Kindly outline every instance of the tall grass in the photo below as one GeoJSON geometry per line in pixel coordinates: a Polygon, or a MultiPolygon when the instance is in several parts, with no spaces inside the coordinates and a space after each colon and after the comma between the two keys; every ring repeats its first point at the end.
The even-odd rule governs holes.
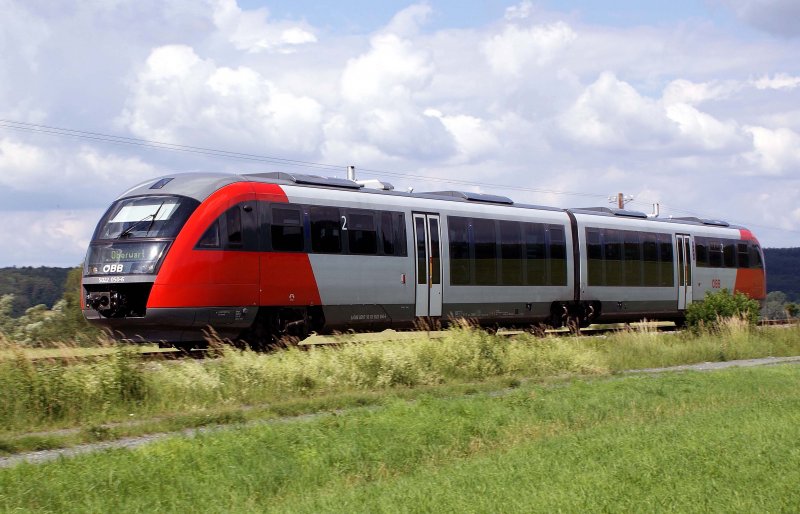
{"type": "Polygon", "coordinates": [[[262,424],[187,438],[176,437],[132,451],[102,452],[40,465],[21,465],[0,471],[0,512],[617,512],[796,512],[800,499],[800,454],[795,443],[800,435],[799,368],[793,365],[766,368],[727,370],[719,373],[624,377],[617,380],[573,380],[557,388],[528,383],[505,395],[476,394],[454,398],[420,398],[418,402],[390,401],[377,409],[354,409],[343,413],[281,423],[262,424]]]}
{"type": "Polygon", "coordinates": [[[754,330],[735,320],[724,323],[717,332],[700,334],[662,334],[645,329],[619,332],[604,338],[563,338],[523,335],[510,340],[465,326],[454,327],[441,339],[420,338],[364,344],[343,344],[336,348],[320,347],[304,350],[290,348],[267,354],[236,350],[212,340],[223,356],[219,359],[147,362],[140,361],[137,352],[126,346],[114,346],[110,357],[66,365],[62,362],[29,360],[20,346],[0,340],[12,357],[0,361],[0,434],[46,427],[97,423],[159,413],[189,413],[211,408],[267,403],[361,391],[383,391],[446,384],[473,383],[501,377],[515,381],[558,376],[603,374],[629,369],[772,355],[800,354],[800,327],[754,330]]]}

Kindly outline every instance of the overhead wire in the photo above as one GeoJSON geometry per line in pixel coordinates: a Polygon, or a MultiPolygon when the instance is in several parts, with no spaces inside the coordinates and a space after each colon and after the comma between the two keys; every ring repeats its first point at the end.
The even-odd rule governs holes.
{"type": "MultiPolygon", "coordinates": [[[[265,155],[240,152],[166,142],[88,131],[32,123],[0,118],[0,128],[109,143],[201,155],[220,158],[233,159],[305,168],[321,171],[341,172],[346,166],[265,155]]],[[[368,168],[358,168],[363,171],[380,175],[415,180],[421,180],[493,189],[521,191],[533,193],[593,198],[607,198],[607,195],[593,193],[515,186],[449,178],[420,175],[409,173],[368,168]]],[[[669,210],[703,218],[704,215],[688,210],[672,207],[662,203],[661,206],[669,210]]],[[[753,224],[749,226],[800,233],[800,231],[753,224]]],[[[647,203],[640,199],[632,203],[647,203]]]]}
{"type": "MultiPolygon", "coordinates": [[[[197,154],[225,158],[229,158],[284,165],[288,165],[330,171],[342,171],[346,166],[277,157],[186,145],[86,131],[18,121],[5,119],[0,119],[0,128],[6,128],[10,129],[110,143],[197,154]]],[[[598,194],[523,187],[446,178],[426,176],[366,168],[359,168],[365,171],[393,177],[431,181],[498,189],[515,190],[538,193],[590,197],[605,197],[598,194]]]]}

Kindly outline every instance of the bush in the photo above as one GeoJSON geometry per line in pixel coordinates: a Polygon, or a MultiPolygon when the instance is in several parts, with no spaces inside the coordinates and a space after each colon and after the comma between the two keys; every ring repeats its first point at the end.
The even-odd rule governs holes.
{"type": "Polygon", "coordinates": [[[760,306],[758,302],[742,293],[731,295],[727,288],[715,293],[708,292],[704,300],[690,304],[686,311],[686,321],[688,326],[695,329],[704,328],[711,330],[718,330],[723,319],[741,318],[750,325],[755,325],[758,320],[760,306]]]}

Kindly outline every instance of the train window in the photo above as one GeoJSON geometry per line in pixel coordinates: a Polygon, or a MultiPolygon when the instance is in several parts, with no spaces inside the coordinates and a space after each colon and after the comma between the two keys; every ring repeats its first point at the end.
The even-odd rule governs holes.
{"type": "Polygon", "coordinates": [[[501,248],[501,255],[502,283],[505,285],[523,285],[523,267],[520,223],[512,221],[499,221],[501,248]]]}
{"type": "Polygon", "coordinates": [[[242,223],[240,208],[239,206],[234,206],[226,211],[225,215],[227,232],[227,246],[231,248],[240,248],[243,246],[242,223]]]}
{"type": "Polygon", "coordinates": [[[622,231],[613,229],[606,229],[603,231],[606,280],[605,285],[610,286],[620,286],[624,285],[623,270],[624,272],[623,254],[622,231]]]}
{"type": "Polygon", "coordinates": [[[404,213],[383,211],[380,214],[381,236],[384,255],[390,255],[403,256],[407,255],[406,250],[405,232],[404,213]]]}
{"type": "Polygon", "coordinates": [[[550,275],[549,285],[567,285],[566,249],[565,235],[563,226],[554,225],[550,225],[548,230],[549,236],[550,275]]]}
{"type": "Polygon", "coordinates": [[[417,249],[417,284],[427,284],[428,274],[426,259],[427,248],[426,245],[426,238],[425,219],[421,217],[418,217],[413,220],[415,220],[416,243],[417,249]]]}
{"type": "Polygon", "coordinates": [[[658,243],[657,234],[644,232],[640,234],[642,248],[643,286],[648,287],[655,287],[659,286],[660,271],[658,253],[658,243]]]}
{"type": "Polygon", "coordinates": [[[722,267],[723,263],[723,245],[721,241],[716,239],[709,239],[708,248],[709,263],[709,267],[716,268],[722,267]]]}
{"type": "Polygon", "coordinates": [[[300,210],[296,208],[272,206],[272,212],[271,237],[273,250],[278,251],[304,251],[304,239],[302,219],[300,210]]]}
{"type": "Polygon", "coordinates": [[[440,239],[439,220],[431,218],[429,221],[430,234],[431,254],[431,283],[436,285],[441,284],[441,273],[440,250],[440,239]]]}
{"type": "Polygon", "coordinates": [[[127,198],[116,201],[108,210],[98,225],[93,235],[93,240],[104,239],[167,238],[174,238],[182,227],[189,216],[200,203],[195,200],[181,197],[161,196],[146,196],[142,197],[127,198]]]}
{"type": "Polygon", "coordinates": [[[348,213],[347,224],[347,229],[349,244],[349,250],[351,254],[369,255],[373,255],[377,254],[377,234],[374,216],[372,212],[351,212],[348,213]]]}
{"type": "Polygon", "coordinates": [[[737,264],[739,268],[750,268],[750,262],[749,248],[747,242],[742,241],[737,243],[737,264]]]}
{"type": "Polygon", "coordinates": [[[724,266],[730,268],[736,267],[736,246],[735,241],[731,240],[725,240],[724,243],[723,255],[724,257],[724,266]]]}
{"type": "Polygon", "coordinates": [[[750,243],[750,262],[751,268],[756,268],[760,269],[763,268],[763,263],[762,261],[760,248],[758,244],[750,243]]]}
{"type": "Polygon", "coordinates": [[[604,264],[602,252],[601,233],[600,229],[594,229],[586,228],[587,253],[588,285],[593,286],[600,286],[604,284],[604,264]]]}
{"type": "Polygon", "coordinates": [[[525,268],[527,285],[546,285],[547,281],[545,229],[543,224],[533,223],[523,223],[523,230],[525,249],[525,258],[526,264],[525,268]]]}
{"type": "Polygon", "coordinates": [[[658,239],[660,268],[659,287],[674,287],[674,265],[672,237],[670,234],[658,234],[658,239]]]}
{"type": "Polygon", "coordinates": [[[708,267],[708,242],[706,238],[702,237],[695,237],[696,263],[697,267],[708,267]]]}
{"type": "Polygon", "coordinates": [[[338,208],[332,207],[313,206],[308,209],[309,214],[312,252],[317,253],[341,253],[341,227],[342,221],[338,208]]]}
{"type": "Polygon", "coordinates": [[[638,287],[643,285],[642,274],[642,255],[639,231],[623,231],[624,257],[624,269],[625,267],[624,281],[625,285],[631,287],[638,287]]]}
{"type": "Polygon", "coordinates": [[[394,223],[394,230],[395,246],[396,250],[395,255],[400,256],[407,256],[407,252],[406,229],[404,213],[393,213],[394,223]]]}
{"type": "Polygon", "coordinates": [[[396,243],[394,237],[392,213],[386,211],[380,212],[380,222],[382,245],[384,255],[395,255],[395,245],[396,243]]]}
{"type": "Polygon", "coordinates": [[[450,285],[469,285],[471,282],[472,266],[472,261],[470,257],[469,218],[451,216],[447,217],[450,261],[450,285]]]}
{"type": "Polygon", "coordinates": [[[473,220],[473,224],[475,247],[475,257],[476,283],[479,285],[495,285],[498,283],[497,276],[497,248],[495,220],[477,218],[473,220]]]}
{"type": "Polygon", "coordinates": [[[202,236],[197,244],[197,248],[220,248],[219,225],[219,221],[215,220],[202,236]]]}

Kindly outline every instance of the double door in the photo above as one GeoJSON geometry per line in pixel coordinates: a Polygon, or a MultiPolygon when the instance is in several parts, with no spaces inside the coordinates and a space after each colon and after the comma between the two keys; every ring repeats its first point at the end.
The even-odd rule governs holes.
{"type": "Polygon", "coordinates": [[[685,310],[692,301],[692,236],[685,234],[676,234],[676,248],[677,256],[676,260],[678,268],[678,310],[685,310]]]}
{"type": "Polygon", "coordinates": [[[416,317],[425,316],[442,316],[442,274],[440,224],[439,214],[413,213],[416,266],[416,308],[415,313],[416,317]]]}

